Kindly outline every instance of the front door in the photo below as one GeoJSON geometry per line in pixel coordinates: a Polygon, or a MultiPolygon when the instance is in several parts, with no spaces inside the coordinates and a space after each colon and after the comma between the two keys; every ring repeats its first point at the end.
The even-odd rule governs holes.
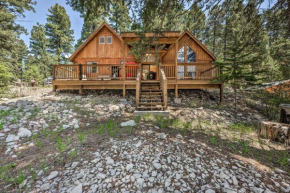
{"type": "Polygon", "coordinates": [[[142,64],[142,80],[157,80],[157,65],[147,64],[142,64]]]}

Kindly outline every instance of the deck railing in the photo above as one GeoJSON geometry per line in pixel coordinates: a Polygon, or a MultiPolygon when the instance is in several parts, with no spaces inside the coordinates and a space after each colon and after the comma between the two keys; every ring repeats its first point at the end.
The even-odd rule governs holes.
{"type": "Polygon", "coordinates": [[[74,80],[74,79],[78,80],[79,78],[79,66],[77,65],[54,65],[53,74],[54,79],[70,79],[74,80]]]}
{"type": "Polygon", "coordinates": [[[218,78],[220,73],[220,69],[219,66],[214,66],[210,68],[201,72],[200,73],[200,79],[214,79],[218,78]]]}
{"type": "Polygon", "coordinates": [[[53,76],[54,80],[93,80],[131,80],[136,79],[138,66],[137,64],[129,64],[124,65],[116,64],[88,64],[80,65],[82,64],[78,65],[54,65],[53,72],[53,76]]]}
{"type": "Polygon", "coordinates": [[[160,77],[161,88],[163,93],[163,97],[165,109],[167,106],[167,79],[163,69],[161,67],[160,71],[160,75],[159,79],[160,77]]]}
{"type": "Polygon", "coordinates": [[[173,65],[164,64],[166,65],[163,65],[161,66],[165,74],[167,79],[175,79],[176,73],[176,67],[173,63],[173,65]]]}

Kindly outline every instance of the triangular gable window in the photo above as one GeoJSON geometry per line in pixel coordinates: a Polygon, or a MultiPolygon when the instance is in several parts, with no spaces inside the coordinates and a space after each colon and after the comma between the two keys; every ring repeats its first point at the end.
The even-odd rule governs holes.
{"type": "Polygon", "coordinates": [[[177,55],[178,59],[177,57],[178,62],[185,62],[185,56],[184,58],[185,54],[185,50],[184,47],[181,47],[178,51],[178,57],[177,55]]]}
{"type": "Polygon", "coordinates": [[[187,60],[188,64],[190,62],[196,62],[196,54],[188,45],[187,48],[187,60]]]}

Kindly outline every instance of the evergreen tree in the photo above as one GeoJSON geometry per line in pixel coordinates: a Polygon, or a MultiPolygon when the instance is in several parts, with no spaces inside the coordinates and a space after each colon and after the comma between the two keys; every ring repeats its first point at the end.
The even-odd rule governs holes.
{"type": "Polygon", "coordinates": [[[45,27],[42,25],[38,23],[37,24],[37,25],[33,27],[31,31],[30,46],[30,53],[33,54],[35,60],[37,61],[37,65],[40,70],[41,71],[44,78],[46,78],[52,71],[52,64],[57,62],[55,60],[55,59],[48,51],[47,53],[48,45],[48,40],[45,35],[45,27]]]}
{"type": "Polygon", "coordinates": [[[251,4],[250,1],[246,6],[240,1],[235,1],[232,5],[229,11],[226,23],[230,29],[227,33],[227,42],[224,61],[218,63],[223,67],[224,73],[222,78],[226,81],[229,82],[234,90],[235,98],[235,108],[237,111],[237,89],[244,84],[250,82],[257,81],[262,71],[261,69],[262,63],[265,58],[265,54],[266,52],[265,47],[266,43],[265,38],[265,33],[263,27],[263,23],[257,9],[255,4],[251,4]]]}
{"type": "Polygon", "coordinates": [[[71,29],[71,23],[69,17],[66,12],[66,11],[63,7],[58,4],[56,4],[50,8],[49,11],[50,14],[47,17],[47,22],[45,26],[46,30],[46,34],[48,38],[49,42],[48,47],[48,51],[56,55],[57,59],[59,63],[64,60],[65,60],[66,56],[72,52],[73,45],[72,47],[72,45],[74,41],[73,33],[75,33],[71,29]]]}
{"type": "Polygon", "coordinates": [[[118,33],[128,30],[130,25],[131,19],[130,21],[129,13],[125,0],[113,0],[111,6],[109,18],[109,22],[112,28],[118,33]]]}

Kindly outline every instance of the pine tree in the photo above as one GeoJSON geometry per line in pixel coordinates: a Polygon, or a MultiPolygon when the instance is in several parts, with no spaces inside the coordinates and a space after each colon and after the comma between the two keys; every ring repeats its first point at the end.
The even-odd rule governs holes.
{"type": "Polygon", "coordinates": [[[124,0],[113,0],[111,6],[109,18],[109,22],[112,28],[118,33],[128,30],[131,22],[128,9],[126,4],[124,0]]]}
{"type": "Polygon", "coordinates": [[[261,17],[258,12],[254,4],[250,4],[245,5],[239,1],[235,1],[231,6],[228,15],[226,23],[229,29],[227,33],[227,39],[226,43],[225,57],[223,62],[218,62],[219,65],[222,66],[225,73],[223,75],[223,80],[229,82],[234,90],[235,98],[235,108],[237,111],[237,89],[241,87],[244,84],[257,81],[261,72],[262,61],[265,59],[265,54],[266,52],[265,47],[266,43],[265,38],[265,34],[262,23],[261,17]]]}
{"type": "Polygon", "coordinates": [[[33,27],[31,31],[30,46],[30,53],[34,56],[34,60],[38,61],[37,62],[37,65],[41,72],[43,77],[46,78],[52,71],[52,64],[56,63],[55,58],[47,51],[48,49],[48,40],[45,35],[45,27],[37,22],[37,25],[33,27]]]}
{"type": "Polygon", "coordinates": [[[47,22],[45,26],[46,30],[46,34],[48,38],[49,42],[48,47],[48,51],[56,55],[57,56],[57,60],[60,64],[60,62],[65,60],[66,56],[72,52],[73,44],[74,40],[73,33],[75,33],[71,29],[71,24],[70,19],[66,12],[65,8],[59,5],[60,4],[56,4],[50,8],[49,11],[50,15],[47,15],[47,22]]]}

